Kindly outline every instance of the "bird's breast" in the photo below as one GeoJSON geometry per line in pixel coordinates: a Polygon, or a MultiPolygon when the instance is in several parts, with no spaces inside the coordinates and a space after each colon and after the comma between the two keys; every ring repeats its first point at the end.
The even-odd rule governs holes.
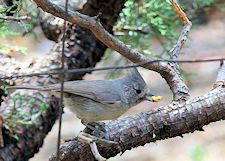
{"type": "Polygon", "coordinates": [[[98,102],[94,101],[91,99],[85,97],[75,95],[68,97],[64,98],[64,100],[65,106],[69,108],[72,112],[76,114],[77,117],[81,119],[86,120],[89,122],[106,120],[110,120],[118,118],[120,116],[128,110],[128,108],[124,107],[119,104],[105,104],[98,102]]]}

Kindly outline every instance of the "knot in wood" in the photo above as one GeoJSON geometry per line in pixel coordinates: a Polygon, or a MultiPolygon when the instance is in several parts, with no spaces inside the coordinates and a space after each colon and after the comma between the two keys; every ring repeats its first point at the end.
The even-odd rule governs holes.
{"type": "Polygon", "coordinates": [[[220,87],[225,88],[225,80],[221,81],[217,81],[215,84],[214,82],[213,89],[220,87]]]}

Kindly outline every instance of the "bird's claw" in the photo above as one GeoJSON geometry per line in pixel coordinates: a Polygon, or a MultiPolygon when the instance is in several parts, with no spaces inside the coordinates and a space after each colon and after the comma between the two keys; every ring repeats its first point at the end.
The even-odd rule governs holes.
{"type": "Polygon", "coordinates": [[[96,135],[97,136],[101,137],[105,139],[109,139],[109,138],[106,133],[105,127],[105,123],[103,122],[90,122],[88,123],[84,123],[86,124],[82,123],[87,127],[84,129],[84,132],[96,135]]]}

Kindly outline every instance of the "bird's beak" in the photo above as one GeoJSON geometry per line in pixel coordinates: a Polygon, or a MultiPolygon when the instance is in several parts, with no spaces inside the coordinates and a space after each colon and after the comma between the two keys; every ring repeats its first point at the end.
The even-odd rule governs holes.
{"type": "Polygon", "coordinates": [[[145,97],[145,100],[152,102],[158,102],[164,97],[160,96],[155,96],[154,94],[148,93],[147,94],[145,97]]]}

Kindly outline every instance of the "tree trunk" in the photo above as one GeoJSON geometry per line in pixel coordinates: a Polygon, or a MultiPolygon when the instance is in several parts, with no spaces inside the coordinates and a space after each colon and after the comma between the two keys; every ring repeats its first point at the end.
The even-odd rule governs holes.
{"type": "MultiPolygon", "coordinates": [[[[20,99],[15,103],[11,98],[7,98],[1,105],[0,109],[1,115],[4,119],[3,133],[4,147],[0,149],[0,160],[5,161],[25,161],[32,157],[39,149],[43,145],[43,140],[48,132],[50,131],[58,116],[59,100],[47,93],[35,92],[30,92],[30,91],[24,95],[20,95],[20,99]],[[32,119],[30,115],[29,119],[25,115],[24,111],[37,116],[31,124],[25,124],[32,119]],[[47,104],[48,108],[42,111],[40,110],[47,104]],[[32,108],[33,112],[30,112],[32,108]]],[[[68,48],[66,48],[66,65],[70,68],[74,68],[93,67],[100,60],[104,53],[106,46],[104,45],[98,40],[87,30],[75,25],[69,25],[67,30],[66,41],[68,48]]],[[[117,19],[124,4],[124,0],[115,1],[111,0],[106,1],[100,0],[89,0],[82,10],[83,13],[93,16],[98,15],[100,11],[102,13],[100,19],[108,31],[112,32],[112,27],[117,19]]],[[[27,70],[26,74],[37,72],[47,71],[53,68],[59,68],[61,64],[60,61],[61,49],[62,45],[60,42],[55,45],[52,52],[47,55],[44,59],[35,61],[35,63],[31,62],[27,70]]],[[[20,63],[1,53],[0,55],[1,76],[8,76],[25,73],[20,63]]],[[[59,78],[58,76],[41,76],[37,77],[16,79],[11,79],[8,83],[41,85],[58,82],[59,78]]],[[[66,79],[69,80],[81,79],[84,73],[80,74],[74,74],[66,75],[66,79]]]]}

